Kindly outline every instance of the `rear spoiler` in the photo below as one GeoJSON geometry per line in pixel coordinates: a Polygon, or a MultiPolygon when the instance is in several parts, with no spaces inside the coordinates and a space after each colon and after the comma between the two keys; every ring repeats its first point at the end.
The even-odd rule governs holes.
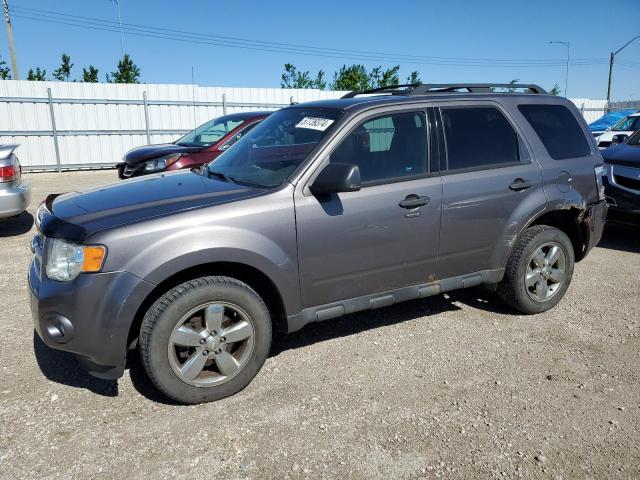
{"type": "Polygon", "coordinates": [[[20,144],[8,144],[4,145],[0,145],[0,160],[3,160],[9,158],[13,152],[19,145],[20,144]]]}

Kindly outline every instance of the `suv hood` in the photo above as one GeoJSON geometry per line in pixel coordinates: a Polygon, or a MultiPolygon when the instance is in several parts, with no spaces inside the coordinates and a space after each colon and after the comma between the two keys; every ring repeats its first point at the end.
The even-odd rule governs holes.
{"type": "Polygon", "coordinates": [[[52,201],[49,207],[53,215],[67,224],[72,224],[82,228],[86,237],[98,231],[182,211],[211,206],[260,195],[266,193],[266,189],[250,187],[225,182],[221,179],[205,177],[188,171],[165,174],[156,174],[84,191],[68,193],[57,197],[52,201]]]}
{"type": "Polygon", "coordinates": [[[206,148],[202,146],[196,147],[183,146],[171,143],[172,144],[165,144],[147,145],[135,148],[126,153],[123,158],[124,162],[130,165],[134,165],[149,160],[175,153],[180,153],[185,154],[198,152],[206,148]]]}
{"type": "Polygon", "coordinates": [[[636,168],[640,167],[640,146],[624,144],[620,144],[601,151],[603,157],[606,163],[610,164],[630,166],[636,168]]]}

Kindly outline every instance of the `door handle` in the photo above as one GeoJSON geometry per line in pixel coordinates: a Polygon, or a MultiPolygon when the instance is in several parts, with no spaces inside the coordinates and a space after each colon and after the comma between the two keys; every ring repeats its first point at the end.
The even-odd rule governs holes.
{"type": "Polygon", "coordinates": [[[521,191],[530,188],[532,185],[532,183],[521,178],[517,178],[509,185],[509,189],[513,190],[514,191],[521,191]]]}
{"type": "Polygon", "coordinates": [[[410,209],[417,208],[428,204],[431,199],[427,196],[419,196],[415,194],[409,194],[404,200],[399,203],[399,206],[403,208],[410,209]]]}

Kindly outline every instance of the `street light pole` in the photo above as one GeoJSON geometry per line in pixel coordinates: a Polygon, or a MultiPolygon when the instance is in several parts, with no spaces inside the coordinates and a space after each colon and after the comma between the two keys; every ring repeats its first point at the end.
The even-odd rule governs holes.
{"type": "Polygon", "coordinates": [[[564,45],[567,49],[566,71],[565,72],[565,89],[564,94],[565,98],[568,98],[568,78],[570,59],[570,42],[558,41],[551,41],[548,43],[553,44],[559,44],[564,45]]]}
{"type": "Polygon", "coordinates": [[[608,79],[607,98],[607,103],[606,101],[607,108],[607,112],[611,111],[610,110],[610,102],[611,92],[612,76],[614,61],[616,55],[634,41],[640,38],[640,35],[633,38],[615,52],[611,52],[610,56],[609,73],[608,79]]]}

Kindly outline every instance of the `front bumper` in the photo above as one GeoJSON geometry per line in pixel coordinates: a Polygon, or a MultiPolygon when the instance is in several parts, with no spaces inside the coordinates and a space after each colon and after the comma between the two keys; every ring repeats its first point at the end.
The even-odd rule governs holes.
{"type": "Polygon", "coordinates": [[[607,177],[603,177],[603,181],[605,188],[605,195],[610,206],[611,207],[617,210],[626,210],[632,212],[640,213],[640,192],[635,192],[629,189],[619,187],[619,186],[611,183],[607,177]]]}
{"type": "Polygon", "coordinates": [[[44,273],[38,257],[34,257],[30,265],[28,276],[31,309],[35,330],[46,345],[52,348],[70,352],[77,355],[81,364],[92,374],[98,377],[112,379],[120,377],[124,370],[129,330],[139,307],[148,294],[152,291],[153,285],[138,278],[128,272],[115,272],[92,274],[81,274],[72,282],[59,282],[48,279],[44,273]]]}
{"type": "Polygon", "coordinates": [[[0,184],[0,218],[6,218],[15,216],[20,214],[28,208],[31,198],[31,185],[27,182],[23,181],[21,184],[8,186],[0,184]]]}

